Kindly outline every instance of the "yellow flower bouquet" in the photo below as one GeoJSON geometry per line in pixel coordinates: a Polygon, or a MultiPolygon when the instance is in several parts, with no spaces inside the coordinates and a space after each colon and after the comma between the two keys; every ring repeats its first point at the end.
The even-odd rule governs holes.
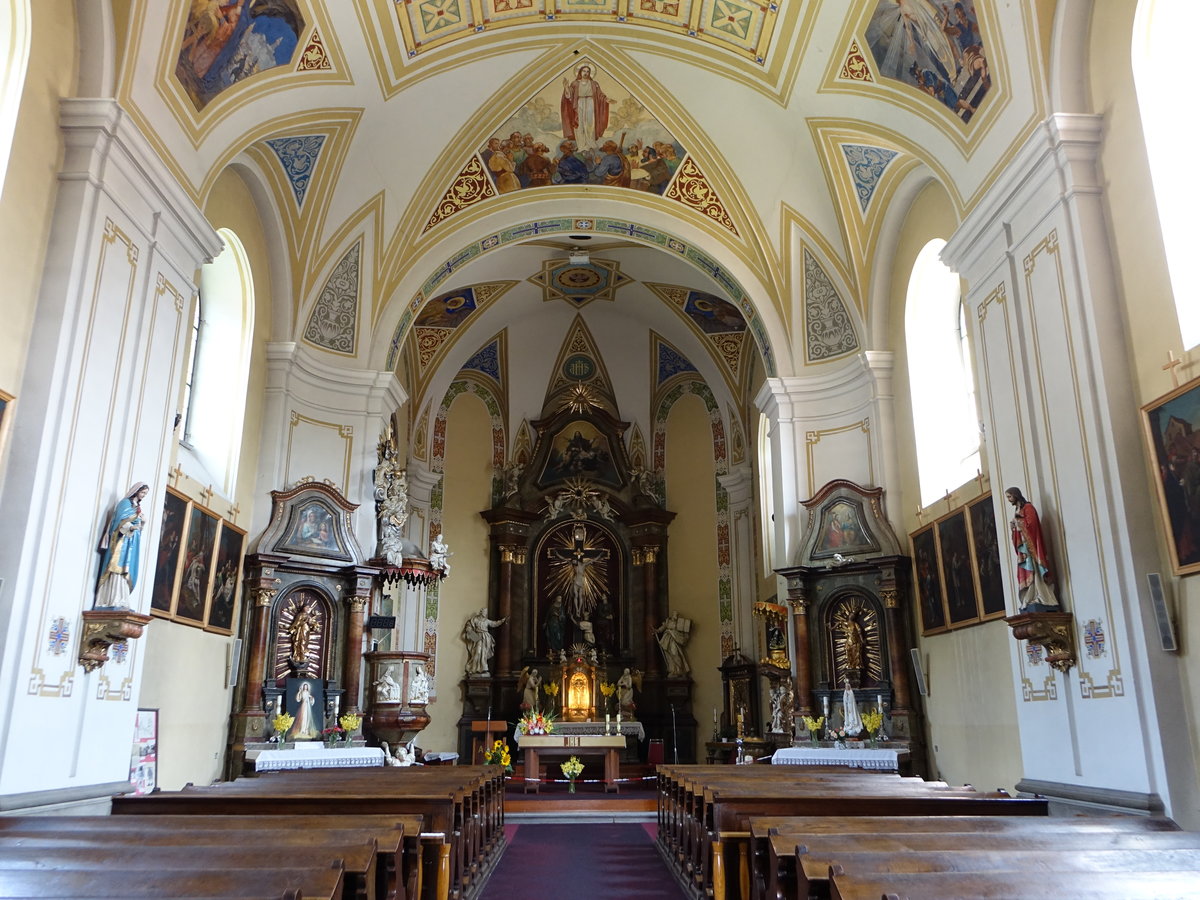
{"type": "Polygon", "coordinates": [[[825,722],[824,716],[817,717],[803,716],[802,720],[809,734],[810,742],[814,745],[819,745],[821,730],[825,722]]]}
{"type": "Polygon", "coordinates": [[[339,723],[344,730],[348,739],[351,734],[358,730],[362,722],[362,717],[358,715],[348,713],[339,718],[339,723]]]}
{"type": "Polygon", "coordinates": [[[491,748],[484,753],[484,763],[487,765],[498,765],[504,768],[506,773],[512,773],[513,770],[510,751],[506,741],[502,739],[497,739],[493,744],[491,748]]]}
{"type": "Polygon", "coordinates": [[[862,714],[861,718],[864,728],[868,733],[870,742],[873,747],[877,739],[883,723],[883,716],[878,710],[872,710],[862,714]]]}
{"type": "Polygon", "coordinates": [[[584,766],[577,756],[572,756],[561,765],[561,769],[564,775],[568,778],[569,784],[569,793],[576,793],[575,780],[583,772],[584,766]]]}
{"type": "Polygon", "coordinates": [[[271,738],[272,742],[283,742],[288,731],[295,721],[295,717],[285,712],[282,712],[272,718],[271,722],[271,726],[274,732],[271,738]]]}

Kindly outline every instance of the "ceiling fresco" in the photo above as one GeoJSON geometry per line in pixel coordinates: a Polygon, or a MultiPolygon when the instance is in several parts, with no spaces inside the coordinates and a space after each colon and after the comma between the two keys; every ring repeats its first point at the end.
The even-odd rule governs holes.
{"type": "Polygon", "coordinates": [[[530,277],[529,281],[540,286],[543,292],[543,300],[547,302],[558,299],[565,300],[578,309],[595,299],[615,300],[616,291],[634,280],[620,271],[620,264],[613,260],[589,259],[585,256],[583,262],[575,262],[569,258],[544,260],[541,271],[530,277]]]}
{"type": "Polygon", "coordinates": [[[866,41],[875,60],[877,74],[916,87],[944,104],[948,110],[965,122],[970,121],[992,84],[974,0],[937,4],[922,0],[879,0],[866,30],[866,41]]]}
{"type": "Polygon", "coordinates": [[[601,22],[618,26],[660,29],[718,47],[761,65],[765,62],[778,17],[786,3],[799,5],[800,0],[760,3],[747,0],[480,0],[406,0],[394,3],[406,55],[411,59],[433,48],[477,34],[513,26],[526,26],[544,23],[576,23],[601,22]]]}
{"type": "Polygon", "coordinates": [[[224,4],[218,0],[192,0],[180,47],[175,72],[198,112],[223,91],[256,73],[290,63],[306,27],[305,20],[297,0],[237,0],[224,4]]]}

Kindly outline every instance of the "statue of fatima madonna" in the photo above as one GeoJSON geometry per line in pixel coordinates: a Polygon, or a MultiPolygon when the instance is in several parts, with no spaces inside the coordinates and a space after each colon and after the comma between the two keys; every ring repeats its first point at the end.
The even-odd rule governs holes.
{"type": "Polygon", "coordinates": [[[863,725],[853,690],[848,679],[844,681],[843,704],[843,726],[848,736],[855,736],[862,732],[863,725]]]}

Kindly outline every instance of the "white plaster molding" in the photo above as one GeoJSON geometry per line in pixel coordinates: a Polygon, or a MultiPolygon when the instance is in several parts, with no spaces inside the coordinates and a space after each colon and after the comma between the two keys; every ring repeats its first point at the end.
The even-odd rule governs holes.
{"type": "Polygon", "coordinates": [[[717,476],[719,482],[726,491],[728,495],[731,512],[750,503],[753,496],[753,477],[751,467],[747,465],[730,466],[729,473],[717,476]]]}

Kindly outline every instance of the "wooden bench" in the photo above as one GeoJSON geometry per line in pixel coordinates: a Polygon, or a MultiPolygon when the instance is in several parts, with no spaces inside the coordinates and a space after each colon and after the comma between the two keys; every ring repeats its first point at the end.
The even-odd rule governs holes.
{"type": "Polygon", "coordinates": [[[491,867],[503,842],[503,771],[498,767],[466,767],[312,770],[276,773],[208,787],[190,787],[178,792],[164,792],[136,798],[113,798],[113,812],[153,815],[192,815],[343,816],[351,822],[364,815],[422,815],[424,822],[423,843],[436,843],[436,857],[426,856],[423,862],[424,897],[459,898],[472,893],[491,867]]]}
{"type": "Polygon", "coordinates": [[[1198,880],[1195,871],[1175,872],[1104,873],[1103,878],[1093,872],[1024,873],[1014,872],[966,873],[946,872],[858,876],[839,874],[832,876],[831,896],[836,900],[917,900],[1012,900],[1018,898],[1063,897],[1072,900],[1158,900],[1196,897],[1198,880]]]}
{"type": "MultiPolygon", "coordinates": [[[[753,895],[757,900],[787,900],[812,894],[828,896],[827,872],[805,865],[799,875],[795,852],[797,846],[862,850],[864,842],[894,835],[964,833],[1014,836],[1057,846],[1069,834],[1068,842],[1075,840],[1074,835],[1144,834],[1180,836],[1161,843],[1133,843],[1128,846],[1193,846],[1194,838],[1179,832],[1177,825],[1169,819],[1136,816],[1074,817],[1070,818],[958,816],[885,817],[814,816],[810,817],[755,817],[750,820],[752,847],[751,860],[753,895]],[[817,880],[806,883],[799,879],[806,874],[811,879],[815,870],[817,880]]],[[[1094,838],[1080,846],[1093,847],[1099,843],[1094,838]]]]}
{"type": "Polygon", "coordinates": [[[342,870],[334,867],[312,868],[289,866],[284,868],[240,869],[225,871],[205,869],[159,872],[105,866],[64,871],[0,869],[0,900],[53,897],[62,900],[89,898],[168,898],[172,900],[220,900],[224,898],[283,898],[287,900],[339,900],[343,891],[342,870]]]}

